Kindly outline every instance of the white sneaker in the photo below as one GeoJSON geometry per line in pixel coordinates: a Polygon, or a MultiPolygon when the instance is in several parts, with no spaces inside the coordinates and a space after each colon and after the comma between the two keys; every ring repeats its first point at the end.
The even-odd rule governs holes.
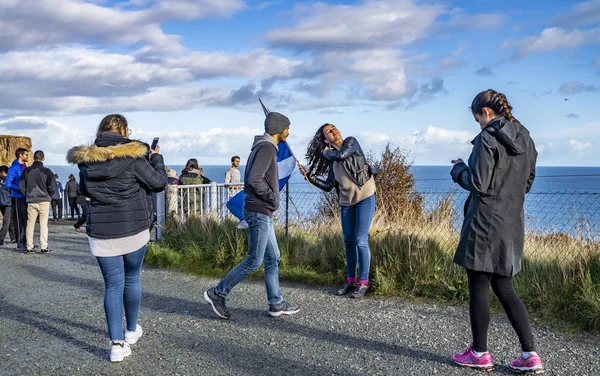
{"type": "Polygon", "coordinates": [[[124,358],[131,355],[131,350],[129,344],[123,341],[111,341],[111,345],[110,362],[120,362],[124,360],[124,358]]]}
{"type": "Polygon", "coordinates": [[[125,334],[125,341],[130,345],[132,345],[136,343],[142,335],[143,333],[142,327],[138,324],[136,326],[136,330],[132,332],[133,331],[126,331],[125,334]]]}

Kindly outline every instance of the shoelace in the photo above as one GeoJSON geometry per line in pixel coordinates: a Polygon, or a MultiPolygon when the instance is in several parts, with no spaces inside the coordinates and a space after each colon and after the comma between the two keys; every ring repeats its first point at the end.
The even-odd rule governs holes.
{"type": "Polygon", "coordinates": [[[230,300],[229,298],[222,298],[221,305],[223,309],[227,310],[227,307],[226,302],[230,300]]]}

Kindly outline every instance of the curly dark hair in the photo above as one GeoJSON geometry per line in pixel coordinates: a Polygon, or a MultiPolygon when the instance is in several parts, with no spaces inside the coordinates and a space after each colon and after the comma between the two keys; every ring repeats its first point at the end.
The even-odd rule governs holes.
{"type": "Polygon", "coordinates": [[[319,127],[310,143],[309,143],[306,154],[306,158],[308,162],[309,168],[310,173],[316,175],[323,175],[329,173],[329,163],[327,159],[323,156],[323,151],[327,145],[327,143],[323,131],[324,128],[329,125],[334,125],[329,123],[326,123],[319,127]]]}

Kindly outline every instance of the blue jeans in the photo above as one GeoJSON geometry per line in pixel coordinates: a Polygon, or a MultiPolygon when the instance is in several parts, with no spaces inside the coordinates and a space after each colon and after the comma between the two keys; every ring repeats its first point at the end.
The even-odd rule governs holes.
{"type": "Polygon", "coordinates": [[[279,285],[279,280],[278,269],[280,261],[280,253],[275,235],[273,224],[273,219],[265,214],[243,210],[244,220],[248,223],[248,253],[246,258],[242,262],[229,272],[227,276],[215,287],[215,293],[221,296],[226,296],[233,288],[250,274],[259,269],[264,259],[264,278],[267,294],[269,304],[278,304],[282,302],[282,296],[279,285]]]}
{"type": "Polygon", "coordinates": [[[351,206],[341,206],[341,218],[344,241],[346,249],[347,278],[356,278],[357,261],[360,267],[360,274],[359,279],[367,281],[369,277],[370,261],[370,253],[368,241],[369,239],[369,232],[375,209],[375,194],[351,206]]]}
{"type": "Polygon", "coordinates": [[[110,340],[124,340],[123,323],[123,309],[124,307],[127,326],[127,331],[135,331],[138,319],[141,299],[141,295],[140,274],[146,250],[146,244],[136,251],[121,256],[109,257],[97,257],[98,262],[102,272],[105,284],[104,306],[109,334],[110,340]]]}

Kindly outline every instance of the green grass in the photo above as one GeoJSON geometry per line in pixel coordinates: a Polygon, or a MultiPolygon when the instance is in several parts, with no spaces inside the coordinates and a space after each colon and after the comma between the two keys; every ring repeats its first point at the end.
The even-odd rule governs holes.
{"type": "MultiPolygon", "coordinates": [[[[459,236],[447,226],[437,225],[432,222],[425,226],[413,226],[408,223],[389,225],[374,224],[371,231],[370,246],[372,254],[371,272],[372,290],[375,295],[433,299],[454,302],[468,301],[468,290],[466,272],[451,261],[459,236]]],[[[533,314],[547,320],[562,319],[576,327],[593,330],[600,330],[600,255],[598,245],[562,236],[560,240],[562,249],[569,249],[569,257],[558,251],[553,254],[539,253],[550,245],[557,247],[556,235],[528,235],[522,272],[515,277],[515,288],[533,314]]],[[[245,258],[247,250],[247,231],[236,229],[236,222],[229,220],[221,221],[209,218],[192,218],[184,224],[170,223],[162,241],[151,245],[145,261],[152,266],[175,268],[198,275],[221,277],[245,258]]],[[[282,229],[276,229],[281,254],[280,276],[282,280],[314,285],[336,285],[345,278],[345,251],[338,221],[316,225],[304,230],[294,227],[286,237],[282,229]]],[[[260,269],[253,276],[258,278],[263,275],[260,269]]],[[[495,307],[500,307],[496,300],[495,307]]]]}

